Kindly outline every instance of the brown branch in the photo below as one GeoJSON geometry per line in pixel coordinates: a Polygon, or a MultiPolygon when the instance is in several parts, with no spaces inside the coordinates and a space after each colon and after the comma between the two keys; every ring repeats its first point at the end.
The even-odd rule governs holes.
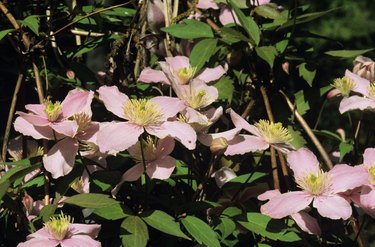
{"type": "Polygon", "coordinates": [[[250,101],[241,115],[241,117],[245,119],[249,114],[251,110],[255,103],[255,101],[256,100],[252,99],[250,101]]]}

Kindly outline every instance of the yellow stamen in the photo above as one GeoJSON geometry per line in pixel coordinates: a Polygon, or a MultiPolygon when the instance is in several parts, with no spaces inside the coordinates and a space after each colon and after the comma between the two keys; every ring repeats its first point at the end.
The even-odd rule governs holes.
{"type": "Polygon", "coordinates": [[[190,97],[188,100],[189,105],[194,109],[198,110],[207,106],[213,102],[213,99],[209,96],[208,96],[206,91],[202,89],[202,90],[197,91],[192,89],[190,97]]]}
{"type": "Polygon", "coordinates": [[[62,107],[59,101],[57,101],[54,103],[53,104],[49,98],[47,98],[44,103],[45,107],[44,112],[46,113],[48,120],[52,122],[57,120],[59,117],[62,110],[62,107]]]}
{"type": "Polygon", "coordinates": [[[334,80],[333,86],[340,91],[342,96],[344,97],[348,97],[352,89],[355,88],[356,84],[356,82],[350,78],[346,76],[342,77],[344,78],[338,78],[334,80]]]}
{"type": "MultiPolygon", "coordinates": [[[[141,138],[142,143],[144,159],[147,161],[151,161],[156,159],[156,146],[154,140],[149,136],[148,135],[146,140],[142,139],[141,138]]],[[[143,161],[142,156],[142,152],[140,142],[138,142],[135,144],[135,148],[128,150],[130,154],[136,161],[141,162],[143,161]]]]}
{"type": "Polygon", "coordinates": [[[375,185],[375,165],[374,165],[370,167],[369,166],[368,171],[370,176],[370,180],[373,185],[375,185]]]}
{"type": "Polygon", "coordinates": [[[158,107],[156,103],[145,99],[135,100],[137,99],[130,99],[125,103],[124,108],[124,115],[127,120],[132,123],[142,126],[146,126],[152,124],[156,124],[162,121],[163,119],[163,114],[159,108],[158,107]]]}
{"type": "Polygon", "coordinates": [[[177,71],[177,75],[180,80],[180,83],[183,84],[183,85],[188,83],[190,79],[194,76],[195,72],[195,68],[191,68],[186,67],[182,68],[177,71]]]}
{"type": "Polygon", "coordinates": [[[371,83],[368,89],[369,93],[369,96],[370,98],[375,100],[375,82],[371,83]]]}
{"type": "Polygon", "coordinates": [[[319,195],[327,191],[330,185],[331,181],[329,174],[320,170],[315,174],[311,173],[309,173],[299,178],[296,178],[296,182],[299,186],[299,187],[313,195],[319,195]]]}
{"type": "Polygon", "coordinates": [[[286,143],[290,143],[293,139],[288,130],[282,126],[282,124],[278,122],[279,123],[271,123],[267,120],[260,120],[259,122],[255,124],[255,125],[262,136],[268,143],[273,144],[286,143]]]}
{"type": "Polygon", "coordinates": [[[74,116],[73,117],[73,118],[76,122],[78,126],[78,132],[82,132],[86,130],[89,126],[91,122],[91,117],[87,114],[83,112],[72,115],[74,116]]]}
{"type": "Polygon", "coordinates": [[[57,217],[51,217],[49,221],[45,223],[46,228],[47,228],[52,236],[57,240],[63,240],[65,237],[68,231],[70,223],[71,223],[71,217],[62,213],[57,217]]]}

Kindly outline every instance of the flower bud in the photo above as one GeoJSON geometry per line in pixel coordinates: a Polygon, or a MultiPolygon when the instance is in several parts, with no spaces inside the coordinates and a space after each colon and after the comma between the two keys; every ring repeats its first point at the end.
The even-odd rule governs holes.
{"type": "Polygon", "coordinates": [[[33,207],[33,202],[34,204],[33,198],[29,195],[26,194],[22,199],[22,202],[28,214],[29,213],[32,211],[33,207]]]}
{"type": "Polygon", "coordinates": [[[237,177],[233,170],[227,167],[222,167],[222,168],[215,172],[213,175],[215,179],[216,183],[219,188],[222,188],[224,185],[226,183],[236,177],[237,177]]]}
{"type": "Polygon", "coordinates": [[[75,77],[75,72],[72,70],[68,69],[66,72],[66,76],[70,79],[74,79],[75,77]]]}
{"type": "Polygon", "coordinates": [[[339,90],[335,88],[331,90],[327,93],[326,98],[327,100],[331,100],[335,98],[335,97],[340,95],[341,94],[339,90]]]}
{"type": "Polygon", "coordinates": [[[215,139],[211,142],[210,149],[213,154],[219,154],[224,153],[228,146],[228,142],[227,141],[224,137],[220,137],[215,139]]]}
{"type": "Polygon", "coordinates": [[[286,61],[282,63],[282,66],[281,66],[284,72],[289,75],[289,62],[286,61]]]}
{"type": "Polygon", "coordinates": [[[375,64],[373,60],[369,58],[363,56],[359,56],[357,57],[356,57],[353,63],[354,63],[353,72],[354,73],[365,79],[369,80],[370,82],[374,82],[375,80],[375,64]]]}

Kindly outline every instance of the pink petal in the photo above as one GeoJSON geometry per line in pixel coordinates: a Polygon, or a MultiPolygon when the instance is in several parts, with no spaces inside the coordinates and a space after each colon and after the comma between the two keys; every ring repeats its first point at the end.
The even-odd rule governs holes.
{"type": "Polygon", "coordinates": [[[176,160],[170,156],[166,156],[152,162],[148,164],[146,171],[147,175],[152,179],[157,179],[164,180],[169,178],[173,172],[175,168],[176,164],[176,160]]]}
{"type": "Polygon", "coordinates": [[[144,171],[144,167],[142,163],[137,163],[136,165],[126,171],[123,175],[120,181],[121,184],[126,181],[130,181],[130,182],[138,180],[143,173],[144,171]]]}
{"type": "Polygon", "coordinates": [[[196,6],[197,8],[202,9],[208,9],[210,8],[215,9],[219,9],[219,7],[217,3],[215,1],[211,0],[199,0],[197,5],[196,6]]]}
{"type": "Polygon", "coordinates": [[[45,169],[50,172],[53,178],[56,178],[67,175],[73,168],[75,161],[75,157],[77,153],[78,149],[78,142],[74,139],[70,138],[66,138],[56,143],[49,151],[47,155],[43,157],[43,161],[45,169]]]}
{"type": "Polygon", "coordinates": [[[54,239],[44,239],[34,238],[22,243],[20,243],[16,246],[19,247],[41,247],[43,246],[54,247],[59,245],[59,241],[54,239]]]}
{"type": "Polygon", "coordinates": [[[366,166],[370,167],[374,165],[375,163],[375,148],[368,148],[364,151],[363,158],[363,164],[366,166]]]}
{"type": "Polygon", "coordinates": [[[272,199],[273,197],[281,195],[281,192],[277,189],[273,189],[275,190],[270,190],[263,193],[258,196],[257,199],[261,201],[264,201],[272,199]]]}
{"type": "Polygon", "coordinates": [[[73,235],[80,234],[84,234],[89,236],[93,238],[96,238],[98,235],[101,228],[102,227],[98,224],[70,224],[68,232],[73,235]]]}
{"type": "Polygon", "coordinates": [[[24,135],[33,137],[35,139],[45,139],[52,140],[54,139],[53,130],[48,126],[35,126],[30,123],[21,117],[17,117],[14,123],[14,126],[15,130],[23,134],[24,135]]]}
{"type": "Polygon", "coordinates": [[[61,104],[62,108],[62,115],[66,118],[67,118],[77,113],[84,112],[90,115],[91,117],[91,107],[90,107],[94,94],[92,91],[86,91],[75,89],[70,91],[64,100],[61,104]]]}
{"type": "MultiPolygon", "coordinates": [[[[180,85],[179,80],[174,74],[171,70],[171,69],[170,65],[166,62],[159,62],[159,65],[163,72],[167,78],[171,85],[172,86],[176,85],[180,85]]],[[[176,93],[177,95],[177,92],[176,93]]]]}
{"type": "Polygon", "coordinates": [[[375,209],[375,190],[374,186],[370,185],[372,186],[363,186],[361,190],[361,193],[359,197],[359,200],[363,207],[370,209],[375,209]]]}
{"type": "Polygon", "coordinates": [[[32,114],[21,112],[16,112],[16,114],[17,114],[25,120],[32,124],[32,125],[37,126],[47,126],[51,123],[46,117],[32,114]]]}
{"type": "Polygon", "coordinates": [[[321,230],[317,221],[314,217],[311,216],[307,213],[303,211],[298,212],[300,213],[292,214],[291,216],[298,226],[304,231],[310,234],[321,235],[321,230]]]}
{"type": "Polygon", "coordinates": [[[117,86],[110,86],[112,87],[106,86],[102,86],[96,91],[99,93],[99,97],[103,102],[106,108],[114,114],[119,117],[124,119],[124,112],[123,108],[125,103],[129,100],[129,97],[123,93],[122,93],[118,90],[117,86]]]}
{"type": "Polygon", "coordinates": [[[164,9],[164,5],[162,1],[160,0],[154,0],[147,3],[147,12],[146,10],[147,16],[147,23],[150,29],[153,33],[160,33],[160,28],[165,27],[164,9]]]}
{"type": "Polygon", "coordinates": [[[368,174],[366,170],[359,166],[353,167],[343,164],[341,165],[335,165],[329,172],[329,173],[331,177],[331,190],[335,193],[344,192],[350,189],[353,189],[360,186],[364,184],[365,183],[363,182],[368,180],[368,174]]]}
{"type": "Polygon", "coordinates": [[[369,98],[361,97],[356,95],[347,98],[343,98],[341,102],[340,103],[339,110],[341,114],[342,114],[348,111],[355,110],[362,110],[371,109],[369,110],[375,109],[375,100],[369,98]]]}
{"type": "Polygon", "coordinates": [[[27,104],[26,106],[25,104],[25,109],[29,110],[28,111],[33,113],[37,115],[46,117],[45,110],[44,112],[45,106],[46,105],[40,104],[27,104]]]}
{"type": "Polygon", "coordinates": [[[251,5],[256,6],[258,6],[258,2],[260,6],[261,5],[267,4],[271,2],[270,0],[251,0],[251,5]]]}
{"type": "Polygon", "coordinates": [[[177,56],[173,57],[166,57],[166,59],[165,59],[169,66],[170,66],[172,73],[176,72],[180,69],[185,68],[190,68],[189,59],[188,57],[184,56],[177,56]]]}
{"type": "Polygon", "coordinates": [[[146,130],[149,134],[154,135],[161,139],[166,138],[164,137],[170,136],[176,139],[180,142],[187,148],[191,150],[195,149],[197,136],[196,133],[193,128],[189,125],[185,123],[177,121],[167,121],[157,126],[150,126],[146,127],[146,130]]]}
{"type": "Polygon", "coordinates": [[[219,19],[222,25],[225,25],[233,23],[238,23],[236,24],[241,25],[234,11],[232,11],[229,7],[225,6],[224,8],[221,8],[220,15],[219,14],[219,19]],[[234,19],[233,17],[234,15],[234,19]]]}
{"type": "Polygon", "coordinates": [[[102,246],[100,242],[95,240],[90,237],[86,235],[75,235],[70,238],[62,240],[61,244],[61,247],[100,247],[102,246]]]}
{"type": "Polygon", "coordinates": [[[158,140],[156,148],[156,156],[159,157],[163,157],[169,155],[173,150],[175,146],[175,142],[173,138],[169,137],[166,137],[166,138],[158,140]]]}
{"type": "Polygon", "coordinates": [[[78,130],[78,126],[76,122],[74,121],[68,120],[64,120],[66,121],[52,123],[51,122],[50,127],[58,133],[59,133],[65,136],[72,137],[72,139],[76,135],[78,130]]]}
{"type": "Polygon", "coordinates": [[[151,99],[149,100],[156,103],[158,107],[159,108],[160,108],[165,118],[166,119],[176,116],[176,114],[184,109],[185,107],[184,103],[179,99],[177,98],[165,96],[158,96],[151,99]]]}
{"type": "Polygon", "coordinates": [[[242,129],[240,129],[235,128],[230,130],[218,133],[212,134],[205,134],[203,133],[198,135],[198,139],[203,145],[210,146],[213,140],[219,138],[223,137],[224,138],[228,141],[233,140],[238,134],[241,130],[242,129]]]}
{"type": "Polygon", "coordinates": [[[317,173],[319,170],[319,163],[316,157],[309,149],[305,148],[301,148],[296,151],[289,152],[288,155],[287,160],[290,167],[293,171],[295,177],[299,177],[302,176],[307,173],[317,173]]]}
{"type": "Polygon", "coordinates": [[[215,81],[219,79],[223,76],[226,72],[222,66],[220,65],[214,68],[208,68],[204,69],[202,73],[199,74],[196,78],[203,81],[207,83],[208,82],[215,81]]]}
{"type": "Polygon", "coordinates": [[[368,89],[370,85],[370,82],[366,79],[363,78],[356,74],[355,74],[348,70],[345,71],[345,76],[346,76],[352,79],[356,84],[356,86],[351,90],[353,91],[361,94],[365,96],[369,96],[368,93],[369,92],[368,89]]]}
{"type": "Polygon", "coordinates": [[[195,79],[190,82],[190,89],[191,93],[196,92],[204,91],[205,92],[205,96],[208,100],[206,103],[199,107],[202,108],[203,108],[213,103],[218,97],[218,91],[216,87],[212,86],[208,86],[205,82],[198,79],[195,79]]]}
{"type": "Polygon", "coordinates": [[[100,129],[100,127],[102,123],[96,122],[91,122],[88,127],[85,131],[77,134],[77,136],[79,139],[84,141],[96,143],[96,138],[98,133],[100,129]]]}
{"type": "Polygon", "coordinates": [[[144,131],[141,127],[131,124],[124,122],[112,122],[101,130],[99,132],[97,136],[97,143],[101,152],[104,153],[109,151],[113,152],[119,152],[125,150],[136,143],[139,137],[144,131]]]}
{"type": "Polygon", "coordinates": [[[265,204],[261,206],[261,213],[269,216],[273,218],[278,219],[297,213],[306,208],[310,204],[313,199],[313,197],[305,192],[301,191],[295,191],[286,193],[273,197],[270,201],[265,204]]]}
{"type": "Polygon", "coordinates": [[[207,116],[208,120],[209,118],[211,122],[214,123],[222,116],[223,112],[223,108],[221,106],[217,108],[211,107],[206,111],[203,112],[203,114],[207,116]]]}
{"type": "MultiPolygon", "coordinates": [[[[35,232],[27,236],[27,239],[33,239],[31,238],[42,239],[53,239],[53,236],[51,235],[46,227],[44,227],[35,232]]],[[[38,201],[36,202],[41,202],[43,205],[44,208],[44,202],[38,201]]],[[[41,206],[40,210],[42,208],[41,206]]]]}
{"type": "Polygon", "coordinates": [[[138,79],[138,81],[144,82],[147,83],[154,83],[161,82],[164,84],[170,85],[170,83],[168,79],[162,71],[158,70],[150,69],[152,68],[148,67],[144,69],[143,69],[138,79]]]}
{"type": "Polygon", "coordinates": [[[348,219],[351,215],[352,214],[352,210],[349,202],[343,198],[337,195],[331,195],[327,196],[323,195],[321,196],[316,196],[313,203],[313,207],[314,207],[318,210],[319,214],[325,217],[332,219],[338,219],[342,218],[344,220],[348,219]]]}
{"type": "Polygon", "coordinates": [[[253,152],[267,149],[270,145],[262,139],[256,136],[248,135],[239,135],[232,139],[232,140],[228,141],[228,146],[224,154],[229,156],[234,155],[241,155],[249,152],[253,152]]]}
{"type": "Polygon", "coordinates": [[[260,136],[260,134],[257,128],[253,125],[251,125],[244,119],[233,110],[230,107],[227,111],[227,113],[229,113],[231,117],[231,119],[236,128],[241,128],[256,136],[260,136]]]}

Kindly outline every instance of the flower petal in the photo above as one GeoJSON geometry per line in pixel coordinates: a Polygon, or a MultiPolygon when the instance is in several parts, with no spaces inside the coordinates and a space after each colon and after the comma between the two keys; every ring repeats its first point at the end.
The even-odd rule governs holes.
{"type": "Polygon", "coordinates": [[[123,107],[125,103],[129,100],[129,97],[123,93],[118,90],[117,86],[102,86],[96,91],[99,93],[99,97],[103,102],[106,108],[114,114],[119,117],[125,119],[123,107]]]}
{"type": "Polygon", "coordinates": [[[170,85],[170,83],[168,79],[162,71],[158,70],[151,69],[150,67],[147,67],[143,69],[138,79],[138,81],[140,81],[146,83],[156,83],[161,82],[164,84],[170,85]]]}
{"type": "Polygon", "coordinates": [[[339,110],[341,114],[342,114],[348,111],[354,110],[358,110],[375,109],[375,100],[368,98],[362,97],[355,95],[350,97],[342,99],[342,100],[340,103],[339,110]]]}
{"type": "Polygon", "coordinates": [[[43,246],[54,247],[59,245],[59,241],[54,239],[44,239],[34,238],[22,243],[20,243],[16,246],[19,247],[39,247],[43,246]]]}
{"type": "Polygon", "coordinates": [[[100,247],[102,246],[100,242],[95,240],[90,237],[86,235],[74,235],[70,238],[69,238],[62,240],[61,244],[60,242],[61,247],[100,247]]]}
{"type": "Polygon", "coordinates": [[[321,230],[317,221],[314,217],[311,216],[307,213],[303,211],[298,212],[300,213],[292,214],[291,216],[298,226],[304,231],[310,234],[321,235],[321,230]]]}
{"type": "Polygon", "coordinates": [[[261,213],[269,216],[273,218],[278,219],[297,213],[306,208],[310,204],[313,199],[312,196],[303,191],[292,191],[294,192],[289,192],[276,196],[272,198],[265,204],[261,206],[261,213]]]}
{"type": "Polygon", "coordinates": [[[51,123],[46,117],[32,114],[21,112],[16,112],[16,114],[17,114],[25,120],[31,124],[35,126],[47,126],[51,123]]]}
{"type": "Polygon", "coordinates": [[[130,124],[126,122],[112,122],[106,126],[101,130],[99,132],[97,136],[97,143],[101,152],[104,153],[110,151],[116,153],[125,150],[136,143],[138,141],[138,137],[145,131],[142,128],[136,125],[130,124]]]}
{"type": "Polygon", "coordinates": [[[332,167],[334,168],[329,171],[329,173],[331,177],[331,190],[335,193],[344,192],[350,189],[353,189],[360,186],[364,184],[364,181],[368,181],[368,174],[365,168],[360,166],[352,167],[345,164],[339,164],[332,167]]]}
{"type": "Polygon", "coordinates": [[[56,143],[49,151],[47,155],[43,157],[43,161],[45,169],[50,172],[53,178],[56,178],[67,175],[73,168],[75,161],[75,157],[77,153],[78,149],[78,142],[74,139],[70,138],[66,138],[56,143]]]}
{"type": "Polygon", "coordinates": [[[232,140],[228,141],[228,146],[225,152],[223,153],[226,155],[239,155],[244,154],[249,152],[253,152],[267,149],[269,146],[269,144],[261,138],[256,136],[248,135],[239,135],[232,139],[232,140]]]}
{"type": "Polygon", "coordinates": [[[231,117],[231,119],[236,128],[240,128],[245,130],[254,135],[259,136],[260,136],[260,134],[257,128],[253,125],[251,125],[244,119],[233,110],[230,107],[228,110],[227,108],[227,113],[229,113],[231,117]]]}
{"type": "Polygon", "coordinates": [[[54,139],[53,130],[50,126],[35,126],[30,123],[21,117],[17,117],[14,123],[14,126],[15,130],[23,134],[24,135],[33,137],[35,139],[45,139],[52,140],[54,139]]]}
{"type": "Polygon", "coordinates": [[[343,198],[338,195],[332,195],[324,196],[326,195],[322,195],[320,196],[316,196],[313,203],[313,207],[314,207],[318,210],[319,214],[325,217],[332,219],[338,219],[342,218],[344,220],[348,219],[351,215],[352,214],[352,210],[350,204],[347,200],[343,198]]]}
{"type": "Polygon", "coordinates": [[[78,126],[76,122],[75,121],[65,120],[66,121],[52,123],[51,122],[50,127],[58,133],[59,133],[65,136],[72,137],[72,139],[76,135],[78,130],[78,126]]]}
{"type": "Polygon", "coordinates": [[[362,205],[364,207],[370,209],[375,209],[375,190],[374,186],[370,185],[371,186],[364,186],[362,187],[361,192],[359,196],[359,201],[362,205]]]}
{"type": "Polygon", "coordinates": [[[46,105],[40,104],[27,104],[26,106],[25,104],[25,109],[29,110],[28,111],[40,116],[46,117],[45,110],[44,112],[45,106],[46,105]]]}
{"type": "Polygon", "coordinates": [[[75,235],[78,234],[84,234],[89,236],[93,238],[96,238],[98,235],[101,228],[102,227],[98,224],[70,224],[69,227],[69,231],[68,229],[69,234],[75,235]]]}
{"type": "Polygon", "coordinates": [[[172,157],[170,156],[166,156],[151,162],[147,165],[146,171],[147,175],[152,179],[157,179],[164,180],[169,178],[173,172],[175,168],[176,164],[176,160],[172,157]]]}
{"type": "Polygon", "coordinates": [[[91,104],[94,94],[92,91],[86,91],[76,89],[69,91],[69,92],[66,97],[61,104],[62,108],[62,115],[63,115],[65,119],[77,113],[84,112],[88,114],[90,116],[92,115],[91,108],[91,104]]]}
{"type": "Polygon", "coordinates": [[[290,167],[293,171],[295,177],[299,177],[302,176],[307,173],[314,173],[314,174],[319,171],[319,163],[316,157],[309,149],[305,148],[301,148],[296,151],[292,151],[288,153],[288,155],[287,160],[290,167]]]}
{"type": "Polygon", "coordinates": [[[144,168],[142,163],[137,163],[136,165],[126,171],[123,175],[120,181],[121,184],[126,181],[130,181],[130,182],[138,180],[143,173],[144,172],[144,168]]]}
{"type": "Polygon", "coordinates": [[[368,148],[364,151],[363,158],[363,163],[365,166],[369,166],[370,167],[375,164],[375,148],[368,148]]]}
{"type": "Polygon", "coordinates": [[[220,79],[226,72],[222,66],[220,65],[214,68],[205,68],[196,78],[203,81],[207,83],[213,81],[220,79]]]}
{"type": "Polygon", "coordinates": [[[269,200],[276,196],[281,195],[281,192],[277,189],[273,189],[275,190],[269,190],[261,194],[257,197],[258,200],[263,201],[269,200]]]}
{"type": "Polygon", "coordinates": [[[161,157],[169,155],[173,150],[175,146],[175,142],[173,138],[169,137],[166,137],[166,138],[158,140],[156,148],[156,155],[157,157],[161,157]]]}
{"type": "Polygon", "coordinates": [[[172,73],[176,72],[180,69],[185,68],[190,68],[189,58],[185,56],[176,56],[174,57],[166,57],[166,59],[165,59],[169,66],[170,66],[172,73]]]}
{"type": "Polygon", "coordinates": [[[353,91],[361,94],[365,96],[368,96],[368,89],[370,85],[370,82],[366,79],[363,78],[356,74],[355,74],[348,70],[345,71],[345,76],[346,76],[353,80],[356,84],[356,86],[351,90],[353,91]]]}
{"type": "Polygon", "coordinates": [[[211,134],[204,134],[202,133],[198,135],[198,139],[203,145],[210,146],[213,140],[219,138],[224,138],[228,141],[233,140],[238,134],[241,130],[242,129],[233,128],[235,129],[232,129],[227,131],[211,134]]]}
{"type": "Polygon", "coordinates": [[[191,150],[195,149],[196,145],[196,141],[197,137],[196,133],[193,128],[189,125],[185,123],[177,121],[167,121],[159,125],[146,127],[146,130],[149,134],[154,135],[161,139],[166,138],[164,137],[170,136],[176,139],[180,142],[187,148],[191,150]]]}
{"type": "Polygon", "coordinates": [[[197,8],[202,9],[208,9],[210,8],[215,9],[219,9],[219,8],[218,4],[215,1],[211,0],[199,0],[197,4],[196,5],[197,8]]]}
{"type": "Polygon", "coordinates": [[[166,119],[176,116],[176,114],[184,109],[185,107],[184,103],[179,99],[174,97],[162,96],[158,96],[151,99],[149,100],[156,103],[158,107],[159,108],[160,108],[165,118],[166,119]]]}

